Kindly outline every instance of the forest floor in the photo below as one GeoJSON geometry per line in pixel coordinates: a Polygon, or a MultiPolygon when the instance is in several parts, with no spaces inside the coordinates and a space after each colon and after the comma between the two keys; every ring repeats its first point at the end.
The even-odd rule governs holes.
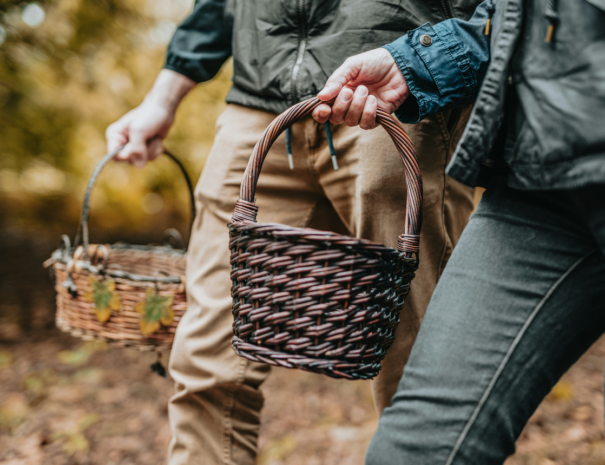
{"type": "MultiPolygon", "coordinates": [[[[78,464],[111,465],[163,465],[170,437],[167,413],[167,401],[173,390],[172,382],[149,371],[149,365],[155,361],[155,355],[127,350],[109,349],[101,343],[84,343],[53,330],[44,332],[42,336],[18,334],[17,329],[0,327],[0,465],[49,465],[78,464]]],[[[377,424],[369,383],[340,381],[321,376],[291,370],[275,369],[263,388],[266,398],[260,444],[259,465],[307,465],[362,464],[365,449],[377,424]]],[[[567,373],[536,412],[518,442],[518,451],[505,465],[605,465],[605,444],[603,440],[603,408],[602,383],[605,360],[605,338],[603,338],[567,373]]]]}

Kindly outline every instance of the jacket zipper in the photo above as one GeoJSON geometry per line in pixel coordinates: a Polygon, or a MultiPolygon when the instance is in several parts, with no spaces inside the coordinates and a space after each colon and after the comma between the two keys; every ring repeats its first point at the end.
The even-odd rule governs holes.
{"type": "Polygon", "coordinates": [[[455,16],[453,9],[449,0],[440,0],[440,4],[443,15],[444,13],[445,19],[447,19],[454,18],[455,16]]]}
{"type": "Polygon", "coordinates": [[[292,69],[291,82],[291,93],[292,105],[298,102],[299,95],[297,81],[298,76],[303,60],[306,47],[307,37],[306,38],[307,33],[305,13],[305,0],[297,0],[297,5],[299,21],[299,44],[296,59],[292,69]]]}

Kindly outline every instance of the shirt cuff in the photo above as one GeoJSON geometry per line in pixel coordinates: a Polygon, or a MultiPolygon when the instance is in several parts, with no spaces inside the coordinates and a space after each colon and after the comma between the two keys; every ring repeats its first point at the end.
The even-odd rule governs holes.
{"type": "Polygon", "coordinates": [[[394,113],[403,123],[415,123],[464,99],[470,97],[477,84],[476,79],[468,59],[462,48],[454,38],[446,26],[439,24],[434,27],[427,23],[403,36],[392,43],[383,47],[391,53],[405,79],[411,94],[401,107],[394,113]]]}
{"type": "Polygon", "coordinates": [[[204,82],[210,80],[212,76],[206,75],[200,72],[200,67],[193,65],[191,60],[184,59],[178,56],[172,55],[168,55],[163,69],[169,69],[187,77],[197,83],[204,82]]]}

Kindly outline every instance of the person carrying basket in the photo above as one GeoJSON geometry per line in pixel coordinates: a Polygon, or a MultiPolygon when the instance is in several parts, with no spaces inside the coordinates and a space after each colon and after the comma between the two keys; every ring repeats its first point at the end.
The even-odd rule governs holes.
{"type": "Polygon", "coordinates": [[[354,88],[368,87],[383,108],[394,111],[401,120],[412,124],[438,111],[475,101],[467,129],[446,172],[463,184],[487,188],[439,281],[391,406],[385,409],[366,455],[366,464],[486,465],[503,463],[515,450],[515,442],[533,412],[563,374],[605,331],[605,23],[604,0],[504,0],[483,2],[469,21],[449,20],[433,26],[426,24],[382,48],[349,58],[331,77],[319,97],[327,101],[339,95],[339,104],[319,106],[314,114],[318,121],[360,120],[374,126],[376,105],[372,98],[349,98],[354,88]],[[405,100],[395,96],[405,92],[405,100]]]}

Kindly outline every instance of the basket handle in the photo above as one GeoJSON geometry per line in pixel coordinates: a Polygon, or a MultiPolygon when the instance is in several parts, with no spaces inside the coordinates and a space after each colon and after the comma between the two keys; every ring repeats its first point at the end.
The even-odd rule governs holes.
{"type": "MultiPolygon", "coordinates": [[[[411,140],[403,128],[395,118],[379,107],[377,111],[377,122],[382,125],[395,143],[404,165],[406,175],[407,195],[405,231],[398,239],[398,250],[406,255],[418,253],[422,218],[422,180],[415,153],[411,140]]],[[[292,107],[280,115],[269,125],[256,145],[246,168],[240,190],[240,197],[235,206],[232,222],[246,221],[255,222],[258,208],[254,203],[255,199],[255,191],[262,166],[269,150],[274,142],[285,129],[298,120],[312,113],[314,109],[323,103],[331,106],[335,99],[325,102],[315,98],[311,98],[292,107]]]]}
{"type": "MultiPolygon", "coordinates": [[[[81,218],[74,244],[73,250],[76,250],[82,239],[83,243],[83,249],[86,262],[90,262],[90,258],[88,252],[89,241],[88,224],[90,198],[92,190],[100,173],[103,169],[120,151],[125,146],[122,146],[104,156],[97,165],[88,182],[84,198],[81,218]]],[[[164,154],[168,156],[179,168],[183,175],[187,184],[190,200],[190,224],[192,227],[195,216],[195,204],[193,187],[188,174],[183,164],[171,153],[164,149],[164,154]]]]}

